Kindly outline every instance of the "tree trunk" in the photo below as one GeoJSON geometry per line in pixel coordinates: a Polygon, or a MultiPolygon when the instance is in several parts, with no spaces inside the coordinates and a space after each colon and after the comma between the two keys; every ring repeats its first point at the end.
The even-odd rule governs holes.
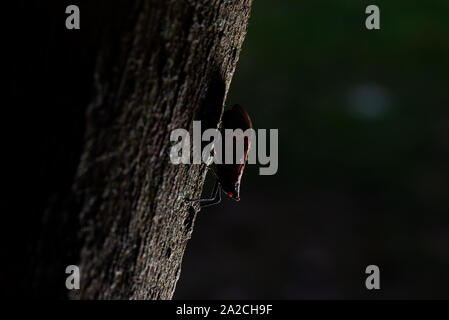
{"type": "Polygon", "coordinates": [[[89,13],[100,23],[97,30],[91,30],[99,40],[94,77],[95,97],[88,108],[81,158],[70,192],[50,204],[46,214],[46,230],[38,252],[47,252],[48,241],[60,241],[55,238],[54,225],[63,225],[68,234],[74,234],[81,242],[70,249],[70,259],[60,259],[51,269],[38,254],[36,265],[35,286],[39,287],[40,277],[51,270],[64,275],[65,263],[80,256],[81,285],[80,292],[71,298],[92,299],[171,299],[180,275],[182,258],[196,218],[196,210],[183,200],[200,196],[206,172],[206,165],[174,165],[169,162],[170,132],[177,128],[191,129],[193,120],[202,120],[203,127],[217,127],[245,34],[252,0],[188,0],[152,0],[127,3],[80,6],[81,16],[81,31],[90,26],[83,23],[83,14],[94,9],[98,16],[89,13]],[[64,223],[49,223],[56,220],[64,223]]]}

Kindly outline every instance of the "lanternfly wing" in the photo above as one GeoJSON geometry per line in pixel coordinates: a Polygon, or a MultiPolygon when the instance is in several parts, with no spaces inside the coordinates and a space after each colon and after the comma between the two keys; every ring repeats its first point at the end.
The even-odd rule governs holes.
{"type": "Polygon", "coordinates": [[[247,112],[239,105],[234,105],[233,108],[224,112],[222,122],[222,133],[225,140],[223,144],[224,148],[222,155],[222,164],[217,165],[217,172],[220,185],[223,191],[236,200],[240,200],[240,184],[251,143],[250,139],[243,134],[234,136],[233,141],[227,141],[225,133],[225,129],[240,129],[244,132],[248,129],[252,128],[252,122],[247,112]],[[231,150],[232,147],[233,153],[233,164],[225,164],[226,154],[226,150],[231,150]],[[243,142],[243,154],[236,154],[238,151],[237,144],[243,142]]]}

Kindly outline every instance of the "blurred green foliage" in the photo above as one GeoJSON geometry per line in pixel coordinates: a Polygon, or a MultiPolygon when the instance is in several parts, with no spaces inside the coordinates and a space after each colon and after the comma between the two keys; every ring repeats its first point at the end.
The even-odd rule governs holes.
{"type": "Polygon", "coordinates": [[[254,3],[247,35],[228,98],[228,106],[238,102],[249,112],[256,128],[279,128],[279,172],[273,176],[259,176],[257,166],[249,165],[243,178],[240,203],[227,200],[198,219],[194,237],[187,252],[177,296],[195,298],[412,298],[448,297],[449,273],[449,120],[449,1],[266,1],[258,0],[254,3]],[[381,290],[375,294],[364,289],[364,268],[373,262],[381,267],[381,290]],[[368,31],[365,27],[365,7],[371,4],[379,5],[381,30],[368,31]]]}
{"type": "Polygon", "coordinates": [[[297,180],[319,185],[331,179],[355,180],[360,183],[391,183],[403,186],[415,166],[429,161],[432,156],[438,157],[438,135],[448,121],[449,51],[449,1],[408,2],[375,1],[381,12],[381,30],[369,31],[365,28],[365,7],[370,3],[363,1],[282,1],[275,4],[265,1],[255,1],[248,32],[228,101],[241,103],[249,110],[258,128],[280,128],[281,166],[279,174],[283,176],[283,183],[296,184],[297,180]],[[381,88],[388,100],[383,112],[373,117],[360,117],[354,108],[364,108],[363,105],[351,106],[350,95],[361,86],[381,88]]]}

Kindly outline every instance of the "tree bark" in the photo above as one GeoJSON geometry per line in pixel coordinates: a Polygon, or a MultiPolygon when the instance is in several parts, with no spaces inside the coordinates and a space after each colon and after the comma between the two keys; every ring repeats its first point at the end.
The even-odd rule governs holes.
{"type": "Polygon", "coordinates": [[[171,299],[180,275],[182,258],[196,218],[196,210],[184,200],[200,196],[206,172],[206,165],[174,165],[169,162],[170,131],[177,128],[191,129],[192,120],[202,120],[209,128],[217,126],[245,35],[250,12],[251,0],[182,1],[154,0],[122,4],[119,10],[102,10],[110,13],[104,20],[111,28],[104,26],[95,69],[95,98],[88,108],[84,144],[80,162],[64,213],[79,216],[79,222],[81,287],[78,299],[171,299]]]}

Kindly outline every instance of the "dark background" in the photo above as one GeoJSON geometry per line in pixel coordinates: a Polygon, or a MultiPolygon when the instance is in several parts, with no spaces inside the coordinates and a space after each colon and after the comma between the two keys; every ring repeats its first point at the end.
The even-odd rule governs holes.
{"type": "Polygon", "coordinates": [[[330,1],[255,1],[247,35],[227,102],[228,106],[239,102],[250,114],[256,128],[279,128],[279,172],[273,176],[259,176],[257,166],[249,164],[243,178],[240,203],[225,198],[221,205],[205,209],[199,213],[192,239],[187,248],[175,298],[287,298],[449,298],[449,76],[449,1],[330,1]],[[365,27],[365,7],[370,4],[379,5],[381,13],[381,30],[369,32],[365,27]],[[381,290],[373,292],[365,289],[365,267],[370,264],[378,265],[381,273],[381,290]]]}
{"type": "MultiPolygon", "coordinates": [[[[224,197],[221,205],[201,210],[185,254],[182,273],[175,294],[175,299],[308,298],[449,298],[449,27],[449,5],[448,1],[264,1],[254,1],[248,32],[227,101],[228,106],[238,102],[249,112],[256,128],[279,129],[279,172],[273,176],[259,176],[257,165],[248,165],[242,183],[240,203],[224,197]],[[379,5],[381,12],[381,31],[368,31],[365,27],[365,7],[370,4],[379,5]],[[370,264],[379,265],[381,274],[381,291],[365,290],[365,267],[370,264]]],[[[9,208],[2,210],[2,271],[0,278],[3,296],[30,296],[29,283],[24,275],[35,270],[38,263],[28,264],[39,245],[35,240],[40,236],[41,214],[49,204],[64,207],[64,195],[69,193],[83,141],[85,108],[91,100],[90,91],[95,57],[88,54],[95,51],[102,26],[95,16],[83,13],[82,26],[95,25],[73,34],[54,21],[65,20],[64,9],[70,2],[62,1],[51,5],[40,0],[18,1],[14,11],[4,10],[8,27],[6,41],[6,78],[16,79],[8,83],[2,119],[4,174],[13,176],[4,183],[13,196],[3,195],[9,208]],[[48,28],[54,31],[41,38],[48,28]],[[17,285],[22,279],[26,290],[17,285]]],[[[54,252],[71,252],[70,236],[57,229],[59,241],[52,241],[54,252]]],[[[46,277],[57,277],[51,270],[44,270],[46,277]]],[[[66,290],[49,285],[46,291],[66,290]]]]}

